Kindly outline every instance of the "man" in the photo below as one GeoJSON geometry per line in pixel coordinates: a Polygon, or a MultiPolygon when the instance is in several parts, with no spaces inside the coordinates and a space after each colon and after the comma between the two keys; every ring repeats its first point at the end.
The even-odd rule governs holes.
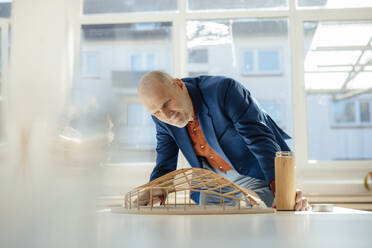
{"type": "MultiPolygon", "coordinates": [[[[150,177],[151,181],[176,169],[179,148],[192,167],[203,168],[214,171],[240,186],[252,189],[269,206],[274,205],[275,184],[274,175],[274,158],[277,151],[290,151],[284,140],[291,138],[279,128],[266,112],[262,110],[246,88],[236,81],[230,78],[218,76],[203,76],[179,79],[160,71],[151,71],[143,76],[139,85],[138,91],[140,99],[145,108],[150,112],[156,125],[157,136],[157,152],[156,165],[150,177]]],[[[297,191],[295,210],[307,210],[310,206],[301,191],[297,191]]],[[[202,196],[197,192],[193,192],[192,198],[195,202],[199,203],[202,196]]],[[[160,200],[163,192],[153,192],[153,201],[160,200]]],[[[211,198],[206,200],[208,204],[216,204],[220,200],[211,198]]],[[[139,200],[142,205],[148,204],[147,195],[139,200]]]]}

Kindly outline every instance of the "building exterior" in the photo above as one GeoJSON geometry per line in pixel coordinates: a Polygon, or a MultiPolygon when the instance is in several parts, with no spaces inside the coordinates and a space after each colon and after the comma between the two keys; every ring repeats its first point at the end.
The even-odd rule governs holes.
{"type": "MultiPolygon", "coordinates": [[[[136,24],[88,25],[82,27],[81,62],[80,78],[76,84],[76,90],[82,92],[92,92],[92,97],[99,96],[104,92],[110,103],[105,111],[109,111],[113,121],[115,137],[110,158],[112,163],[140,162],[153,162],[155,154],[155,130],[150,117],[139,103],[136,90],[140,77],[147,71],[157,69],[172,73],[173,58],[171,37],[172,27],[171,23],[134,23],[136,24]]],[[[285,131],[293,136],[292,97],[290,54],[288,35],[288,21],[284,19],[271,19],[257,20],[239,19],[236,20],[188,21],[187,26],[188,70],[191,77],[199,74],[224,75],[234,78],[247,87],[262,106],[285,131]]],[[[355,160],[372,158],[372,149],[368,149],[372,135],[372,94],[363,93],[341,101],[335,101],[333,97],[342,91],[317,91],[310,87],[307,95],[308,113],[308,130],[303,130],[309,134],[309,160],[355,160]]],[[[307,45],[305,54],[312,55],[311,45],[321,38],[316,32],[322,27],[315,25],[308,25],[305,32],[307,45]]],[[[315,85],[321,81],[309,80],[308,84],[315,85]]]]}

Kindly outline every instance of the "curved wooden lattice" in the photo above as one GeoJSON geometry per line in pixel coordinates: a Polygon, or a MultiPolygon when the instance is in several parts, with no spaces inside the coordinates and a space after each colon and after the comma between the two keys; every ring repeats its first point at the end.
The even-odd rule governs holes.
{"type": "Polygon", "coordinates": [[[132,190],[125,195],[124,206],[126,213],[159,214],[193,214],[224,213],[244,213],[250,212],[255,213],[266,212],[275,212],[275,210],[266,207],[265,203],[253,191],[239,186],[219,175],[211,171],[197,168],[181,169],[171,172],[148,183],[132,190]],[[201,202],[201,206],[195,205],[191,199],[191,192],[200,192],[205,201],[201,202]],[[160,190],[164,196],[164,200],[161,205],[155,205],[153,201],[153,192],[159,192],[160,190]],[[206,205],[206,198],[208,194],[217,196],[220,202],[216,205],[206,205]],[[137,199],[145,199],[149,203],[144,206],[138,203],[137,199]],[[228,199],[231,205],[224,204],[228,199]]]}

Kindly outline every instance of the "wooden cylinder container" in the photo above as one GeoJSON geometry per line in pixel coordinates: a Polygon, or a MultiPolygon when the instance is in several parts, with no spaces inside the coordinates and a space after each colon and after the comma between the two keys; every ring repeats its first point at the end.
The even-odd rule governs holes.
{"type": "Polygon", "coordinates": [[[294,158],[293,153],[288,151],[276,152],[275,163],[275,194],[276,210],[294,210],[295,205],[296,189],[296,176],[294,158]]]}

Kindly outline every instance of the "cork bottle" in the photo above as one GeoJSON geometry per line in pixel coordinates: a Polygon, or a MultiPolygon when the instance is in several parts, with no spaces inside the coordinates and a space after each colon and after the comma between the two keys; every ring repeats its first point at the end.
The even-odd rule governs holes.
{"type": "Polygon", "coordinates": [[[275,162],[275,187],[276,191],[275,195],[276,209],[279,210],[294,210],[295,205],[296,189],[296,177],[294,159],[293,153],[289,151],[282,151],[276,153],[275,162]]]}

